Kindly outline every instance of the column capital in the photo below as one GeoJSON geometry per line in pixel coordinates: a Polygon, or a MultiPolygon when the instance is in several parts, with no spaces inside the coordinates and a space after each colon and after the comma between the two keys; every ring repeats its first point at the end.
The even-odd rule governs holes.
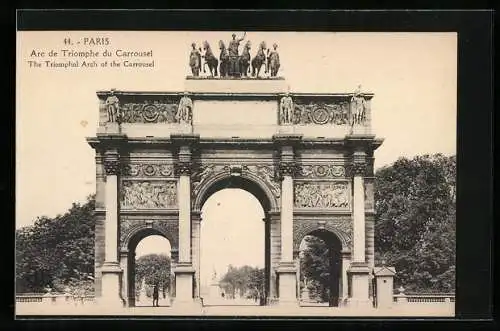
{"type": "Polygon", "coordinates": [[[193,164],[191,161],[178,161],[175,165],[175,170],[178,176],[184,176],[182,175],[189,176],[190,176],[192,172],[193,164]]]}
{"type": "Polygon", "coordinates": [[[104,166],[106,174],[107,175],[118,175],[120,167],[119,153],[116,151],[107,151],[104,156],[104,166]]]}
{"type": "Polygon", "coordinates": [[[279,173],[281,178],[282,177],[287,175],[292,177],[296,174],[298,167],[297,169],[297,164],[293,161],[280,161],[278,167],[279,173]]]}
{"type": "Polygon", "coordinates": [[[366,172],[367,168],[366,152],[362,151],[355,151],[352,156],[352,160],[351,169],[352,176],[364,176],[366,172]]]}
{"type": "Polygon", "coordinates": [[[353,163],[351,166],[351,171],[353,176],[364,176],[366,172],[367,167],[366,163],[357,162],[353,162],[353,163]]]}

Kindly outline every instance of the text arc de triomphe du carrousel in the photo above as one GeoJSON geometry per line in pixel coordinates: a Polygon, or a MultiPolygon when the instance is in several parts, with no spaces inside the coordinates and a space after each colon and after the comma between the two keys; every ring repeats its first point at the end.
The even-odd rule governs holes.
{"type": "Polygon", "coordinates": [[[242,55],[238,54],[238,46],[247,35],[239,37],[234,34],[227,47],[220,41],[220,58],[215,57],[208,42],[203,42],[201,52],[193,42],[189,60],[192,76],[186,77],[184,91],[155,93],[135,91],[98,91],[100,121],[96,136],[86,139],[96,153],[96,211],[95,287],[97,300],[108,305],[135,306],[135,249],[139,241],[150,235],[161,235],[170,240],[173,274],[171,294],[173,305],[200,305],[200,238],[201,208],[210,195],[225,187],[241,188],[253,194],[260,202],[265,212],[265,304],[298,305],[300,294],[299,244],[308,233],[318,235],[329,245],[332,257],[330,304],[334,306],[372,306],[374,257],[374,192],[373,153],[383,142],[371,133],[371,93],[362,92],[360,85],[353,93],[292,93],[284,78],[279,76],[279,56],[276,42],[269,51],[264,41],[260,43],[256,56],[250,61],[250,41],[246,42],[242,55]],[[259,77],[261,66],[269,77],[259,77]],[[210,73],[200,76],[205,64],[210,73]]]}

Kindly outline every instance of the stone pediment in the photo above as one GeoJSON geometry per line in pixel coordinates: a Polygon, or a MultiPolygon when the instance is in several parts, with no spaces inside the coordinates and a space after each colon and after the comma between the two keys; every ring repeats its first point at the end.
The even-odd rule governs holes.
{"type": "Polygon", "coordinates": [[[373,272],[374,275],[377,276],[394,276],[396,273],[396,271],[394,267],[389,267],[384,266],[380,267],[374,267],[373,272]]]}

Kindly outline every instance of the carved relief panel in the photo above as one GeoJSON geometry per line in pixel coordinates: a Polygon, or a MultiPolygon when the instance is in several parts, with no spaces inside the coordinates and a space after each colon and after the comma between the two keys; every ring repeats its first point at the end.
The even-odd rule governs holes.
{"type": "Polygon", "coordinates": [[[295,124],[305,125],[309,124],[322,125],[349,125],[349,102],[345,101],[340,101],[338,102],[323,103],[319,102],[299,103],[297,101],[294,105],[294,113],[293,118],[295,124]]]}
{"type": "Polygon", "coordinates": [[[348,210],[351,206],[351,199],[350,186],[348,182],[342,181],[318,182],[309,182],[295,182],[294,205],[297,208],[312,209],[337,209],[348,210]]]}
{"type": "Polygon", "coordinates": [[[167,181],[127,180],[123,180],[120,188],[121,208],[124,209],[140,210],[145,209],[172,209],[177,208],[177,185],[176,181],[167,181]]]}
{"type": "Polygon", "coordinates": [[[180,121],[176,117],[178,106],[178,100],[173,98],[160,101],[146,101],[142,103],[125,103],[121,105],[121,113],[122,123],[176,123],[180,121]]]}

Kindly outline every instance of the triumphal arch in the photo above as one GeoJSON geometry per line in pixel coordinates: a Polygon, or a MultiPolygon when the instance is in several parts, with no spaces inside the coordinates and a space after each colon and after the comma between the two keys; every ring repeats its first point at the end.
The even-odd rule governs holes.
{"type": "Polygon", "coordinates": [[[145,236],[156,234],[166,237],[171,243],[174,274],[173,305],[200,305],[200,224],[203,218],[201,211],[204,202],[214,193],[224,188],[241,188],[253,194],[260,202],[265,212],[265,236],[266,304],[296,305],[300,294],[298,283],[298,254],[300,241],[310,233],[323,233],[333,240],[333,258],[337,267],[333,281],[334,305],[371,305],[371,271],[374,266],[374,191],[373,152],[383,142],[371,132],[371,102],[373,94],[359,90],[349,93],[293,93],[283,77],[202,77],[195,75],[186,77],[184,90],[175,92],[97,91],[100,118],[96,136],[86,139],[95,150],[97,183],[96,203],[95,290],[98,301],[121,306],[134,306],[135,298],[134,276],[135,246],[145,236]]]}

